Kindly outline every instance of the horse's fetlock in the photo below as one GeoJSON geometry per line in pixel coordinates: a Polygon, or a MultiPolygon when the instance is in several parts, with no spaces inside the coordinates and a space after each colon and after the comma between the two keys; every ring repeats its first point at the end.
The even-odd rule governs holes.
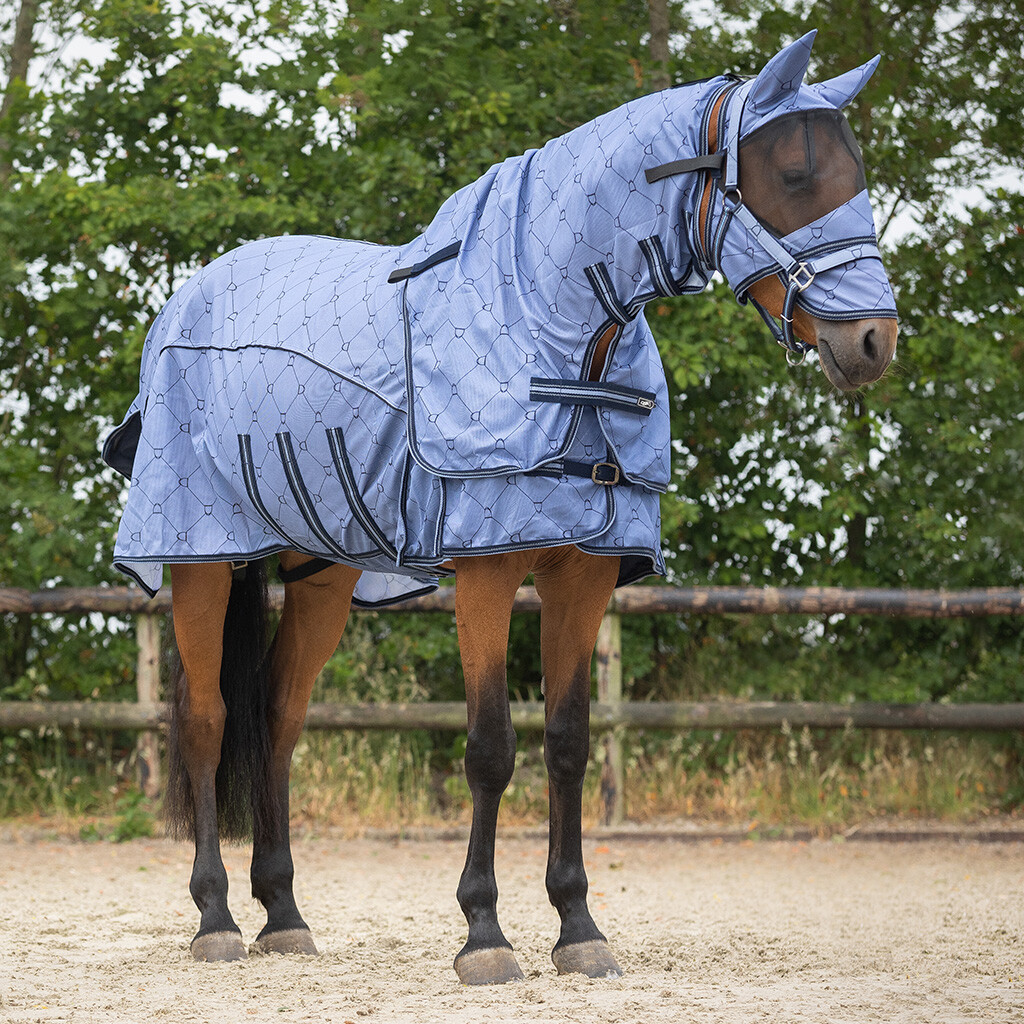
{"type": "Polygon", "coordinates": [[[460,881],[456,894],[458,903],[468,918],[473,917],[482,910],[491,913],[496,906],[498,895],[497,885],[493,878],[488,878],[475,873],[466,872],[460,881]]]}
{"type": "Polygon", "coordinates": [[[228,882],[226,871],[219,872],[215,870],[210,872],[194,873],[190,881],[189,890],[195,904],[202,911],[211,905],[223,902],[227,896],[228,882]]]}
{"type": "Polygon", "coordinates": [[[588,881],[583,864],[561,863],[549,866],[546,877],[546,888],[551,902],[560,912],[565,910],[569,905],[581,901],[585,904],[588,887],[588,881]]]}
{"type": "Polygon", "coordinates": [[[294,881],[294,867],[290,856],[286,854],[258,861],[254,861],[251,874],[251,889],[253,897],[266,907],[273,903],[280,895],[292,893],[294,881]]]}

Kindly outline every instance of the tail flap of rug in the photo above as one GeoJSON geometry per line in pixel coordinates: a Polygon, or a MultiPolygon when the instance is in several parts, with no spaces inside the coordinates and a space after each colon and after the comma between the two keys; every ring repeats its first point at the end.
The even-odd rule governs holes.
{"type": "Polygon", "coordinates": [[[141,413],[136,409],[128,414],[122,423],[111,432],[108,436],[102,448],[101,459],[127,479],[131,479],[136,453],[141,433],[141,413]]]}

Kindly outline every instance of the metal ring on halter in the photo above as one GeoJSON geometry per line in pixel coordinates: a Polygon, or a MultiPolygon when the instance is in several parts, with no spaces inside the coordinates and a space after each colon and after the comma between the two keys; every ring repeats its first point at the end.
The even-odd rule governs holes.
{"type": "Polygon", "coordinates": [[[788,367],[796,367],[802,365],[810,348],[802,347],[798,350],[790,348],[786,345],[786,352],[785,356],[788,367]]]}
{"type": "Polygon", "coordinates": [[[737,187],[723,191],[723,200],[729,200],[735,195],[733,202],[735,206],[742,206],[742,195],[741,190],[737,187]]]}

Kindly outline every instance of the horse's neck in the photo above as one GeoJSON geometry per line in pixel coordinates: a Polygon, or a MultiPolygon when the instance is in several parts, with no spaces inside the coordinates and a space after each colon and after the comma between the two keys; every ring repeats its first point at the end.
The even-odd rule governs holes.
{"type": "Polygon", "coordinates": [[[698,176],[693,174],[679,175],[669,187],[649,185],[643,172],[661,162],[697,154],[701,115],[716,87],[707,81],[643,97],[606,114],[546,145],[535,157],[542,180],[555,179],[550,207],[531,212],[542,223],[560,217],[566,231],[573,231],[578,244],[572,258],[607,266],[618,300],[626,307],[652,292],[650,261],[642,255],[641,244],[656,238],[671,270],[678,276],[694,260],[690,228],[699,200],[698,176]],[[571,154],[571,172],[566,173],[566,153],[571,154]]]}
{"type": "Polygon", "coordinates": [[[540,322],[562,317],[569,324],[587,313],[585,303],[594,297],[594,267],[603,275],[616,301],[633,315],[638,302],[659,292],[650,267],[650,250],[657,249],[666,274],[680,280],[694,261],[690,227],[697,203],[698,175],[688,173],[652,187],[644,177],[644,170],[697,152],[701,115],[717,86],[711,81],[641,97],[529,152],[496,165],[447,200],[424,233],[410,244],[404,258],[413,263],[460,240],[462,273],[468,279],[504,283],[540,322]]]}

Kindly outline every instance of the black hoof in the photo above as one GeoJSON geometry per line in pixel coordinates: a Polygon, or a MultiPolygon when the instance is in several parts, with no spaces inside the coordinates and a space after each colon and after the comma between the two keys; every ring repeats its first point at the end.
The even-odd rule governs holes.
{"type": "Polygon", "coordinates": [[[205,962],[225,962],[247,959],[247,951],[239,932],[228,931],[226,932],[214,932],[198,935],[193,940],[190,947],[192,955],[196,961],[205,962]]]}
{"type": "Polygon", "coordinates": [[[511,949],[503,947],[475,950],[460,954],[455,961],[455,969],[463,985],[482,985],[501,984],[524,980],[524,976],[511,949]]]}
{"type": "Polygon", "coordinates": [[[612,954],[607,942],[599,939],[556,947],[552,954],[552,960],[559,974],[580,973],[590,978],[612,980],[623,977],[623,972],[612,954]]]}
{"type": "Polygon", "coordinates": [[[305,928],[296,928],[262,934],[257,938],[250,948],[250,954],[264,954],[301,955],[318,956],[318,952],[309,930],[305,928]]]}

